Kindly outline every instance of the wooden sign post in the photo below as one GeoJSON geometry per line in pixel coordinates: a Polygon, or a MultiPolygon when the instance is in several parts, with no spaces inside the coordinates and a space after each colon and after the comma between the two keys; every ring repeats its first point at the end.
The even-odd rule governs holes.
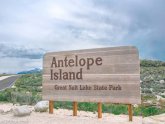
{"type": "Polygon", "coordinates": [[[130,104],[129,103],[128,108],[129,120],[130,121],[132,121],[132,115],[133,117],[132,110],[132,105],[130,104]]]}
{"type": "Polygon", "coordinates": [[[98,104],[98,118],[102,118],[102,103],[100,101],[98,104]]]}
{"type": "Polygon", "coordinates": [[[49,101],[49,113],[52,114],[53,114],[54,105],[54,101],[50,100],[49,101]]]}
{"type": "Polygon", "coordinates": [[[53,101],[73,101],[73,116],[77,116],[78,102],[98,102],[98,118],[102,118],[102,103],[110,102],[115,103],[128,104],[129,121],[132,121],[132,104],[141,104],[140,85],[140,63],[139,58],[138,51],[135,47],[131,46],[125,46],[123,47],[118,47],[100,48],[94,49],[80,50],[57,52],[52,52],[44,54],[43,65],[43,92],[42,92],[44,100],[51,100],[50,102],[49,109],[50,113],[53,113],[53,101]]]}
{"type": "Polygon", "coordinates": [[[77,102],[73,102],[73,116],[77,116],[77,108],[78,106],[77,102]]]}

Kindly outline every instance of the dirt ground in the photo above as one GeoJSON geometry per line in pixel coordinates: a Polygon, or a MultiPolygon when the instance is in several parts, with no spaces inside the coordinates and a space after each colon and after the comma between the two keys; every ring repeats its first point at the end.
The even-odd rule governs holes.
{"type": "MultiPolygon", "coordinates": [[[[142,117],[133,117],[133,122],[129,122],[128,119],[128,115],[115,115],[107,113],[103,113],[103,117],[100,119],[97,118],[97,113],[81,111],[78,111],[78,116],[72,116],[72,110],[60,109],[54,109],[54,114],[50,114],[47,112],[42,113],[36,112],[33,111],[30,116],[20,117],[15,117],[11,111],[10,113],[10,109],[14,107],[13,105],[8,103],[4,104],[0,103],[0,109],[6,112],[0,115],[0,124],[142,124],[142,117]]],[[[28,106],[32,109],[34,108],[32,106],[28,106]]]]}

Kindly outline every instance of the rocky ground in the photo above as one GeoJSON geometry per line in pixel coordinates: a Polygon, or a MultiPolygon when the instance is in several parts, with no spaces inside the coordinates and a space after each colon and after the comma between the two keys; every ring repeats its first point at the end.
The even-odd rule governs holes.
{"type": "Polygon", "coordinates": [[[165,113],[165,62],[157,61],[146,60],[142,60],[141,63],[141,81],[141,86],[142,102],[142,106],[146,109],[143,111],[143,115],[145,116],[149,116],[154,115],[161,114],[165,113]]]}
{"type": "Polygon", "coordinates": [[[143,118],[143,122],[142,120],[143,124],[165,124],[165,114],[161,114],[161,115],[152,116],[143,118]]]}
{"type": "Polygon", "coordinates": [[[26,116],[18,117],[19,116],[14,116],[12,109],[16,107],[12,104],[6,103],[0,103],[0,124],[75,124],[87,124],[85,123],[94,124],[142,124],[142,117],[133,117],[133,122],[129,122],[128,119],[128,115],[115,115],[107,113],[103,113],[103,118],[99,119],[97,117],[97,113],[81,111],[78,111],[78,115],[77,117],[73,117],[72,115],[72,111],[71,110],[61,109],[56,109],[54,110],[54,114],[49,114],[48,112],[44,112],[40,113],[41,112],[35,112],[33,106],[28,106],[29,109],[32,110],[31,114],[26,116]]]}

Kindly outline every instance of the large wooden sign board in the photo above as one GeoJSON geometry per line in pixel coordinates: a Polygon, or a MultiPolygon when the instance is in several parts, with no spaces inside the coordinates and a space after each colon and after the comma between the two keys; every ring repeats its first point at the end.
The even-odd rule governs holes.
{"type": "Polygon", "coordinates": [[[131,46],[125,46],[123,47],[118,47],[100,48],[83,50],[79,50],[58,52],[54,52],[46,53],[44,57],[43,64],[43,100],[66,101],[89,102],[108,102],[113,103],[136,104],[141,104],[140,87],[140,66],[138,51],[135,47],[131,46]]]}

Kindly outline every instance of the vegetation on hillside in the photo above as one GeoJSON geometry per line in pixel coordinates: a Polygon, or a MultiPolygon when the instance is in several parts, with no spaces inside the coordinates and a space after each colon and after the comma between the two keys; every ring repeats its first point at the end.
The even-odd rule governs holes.
{"type": "Polygon", "coordinates": [[[27,104],[34,104],[38,101],[41,100],[42,82],[42,78],[41,73],[36,73],[34,74],[29,74],[23,75],[18,79],[17,80],[15,83],[15,85],[11,88],[9,88],[3,91],[0,91],[0,101],[6,101],[14,103],[27,104]]]}
{"type": "Polygon", "coordinates": [[[141,110],[143,110],[142,112],[144,116],[146,116],[158,114],[165,113],[165,62],[158,61],[146,60],[142,60],[140,66],[141,64],[141,85],[142,101],[142,105],[144,109],[141,110]]]}
{"type": "Polygon", "coordinates": [[[0,74],[0,78],[2,76],[8,76],[12,74],[8,74],[4,73],[2,74],[0,74]]]}

